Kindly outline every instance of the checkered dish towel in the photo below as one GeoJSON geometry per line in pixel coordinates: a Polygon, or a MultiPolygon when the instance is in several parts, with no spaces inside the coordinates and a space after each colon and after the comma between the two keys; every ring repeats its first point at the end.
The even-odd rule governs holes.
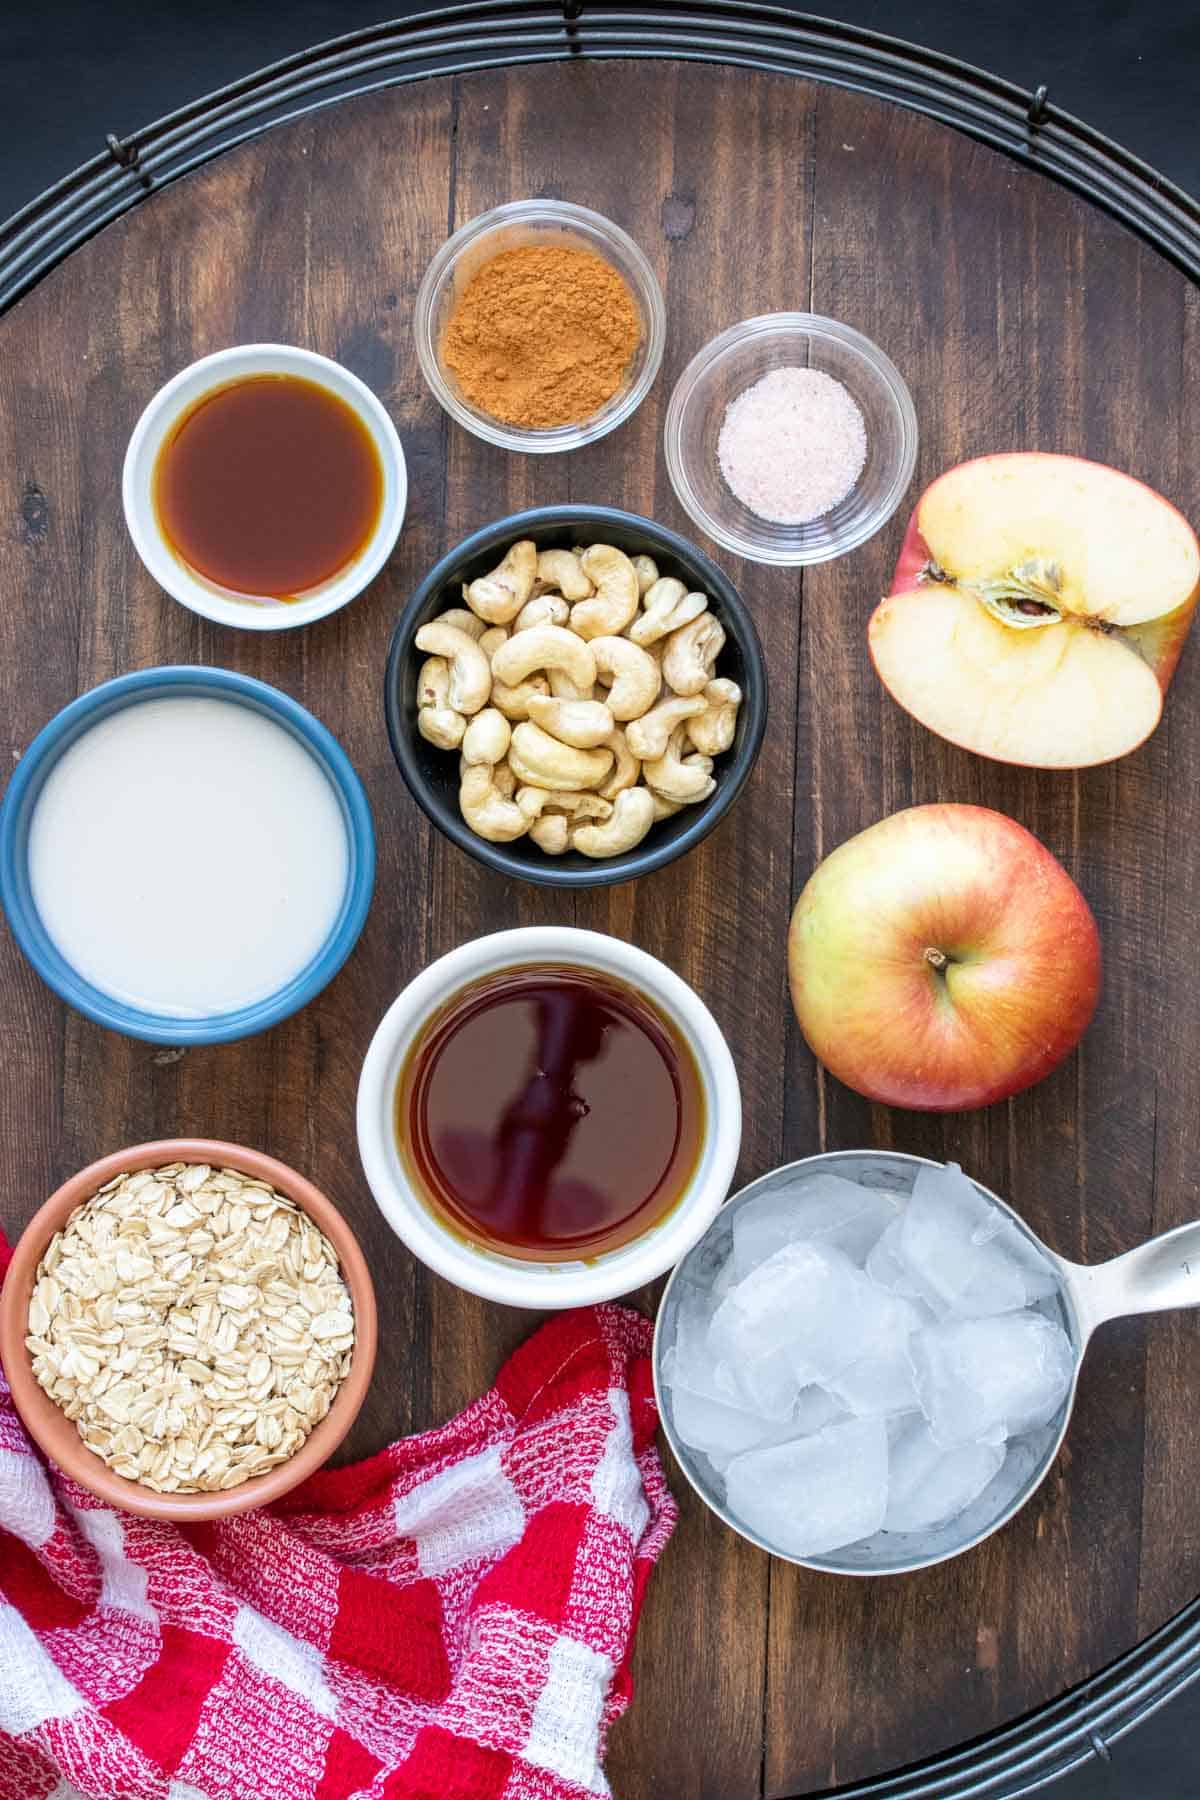
{"type": "Polygon", "coordinates": [[[318,1474],[271,1508],[215,1524],[177,1527],[110,1511],[34,1455],[0,1376],[0,1800],[571,1800],[610,1792],[601,1768],[606,1729],[630,1702],[628,1655],[645,1582],[673,1527],[675,1512],[652,1441],[655,1422],[645,1319],[608,1305],[553,1318],[507,1361],[493,1389],[443,1428],[395,1443],[365,1463],[318,1474]]]}

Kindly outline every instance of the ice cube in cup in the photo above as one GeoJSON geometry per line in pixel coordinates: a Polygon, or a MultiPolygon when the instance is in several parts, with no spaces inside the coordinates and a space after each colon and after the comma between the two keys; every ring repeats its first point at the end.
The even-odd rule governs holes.
{"type": "Polygon", "coordinates": [[[708,1341],[711,1354],[732,1370],[747,1409],[779,1421],[790,1417],[799,1391],[812,1377],[796,1371],[790,1349],[795,1320],[813,1286],[809,1246],[787,1246],[734,1283],[718,1304],[709,1326],[708,1341]]]}
{"type": "Polygon", "coordinates": [[[1059,1293],[1062,1284],[1058,1273],[1048,1256],[1009,1219],[1003,1217],[996,1242],[1020,1269],[1025,1285],[1027,1305],[1059,1293]]]}
{"type": "Polygon", "coordinates": [[[728,1365],[716,1355],[709,1344],[709,1326],[716,1304],[699,1286],[682,1282],[674,1320],[674,1337],[663,1356],[661,1368],[662,1381],[670,1396],[671,1416],[679,1436],[689,1446],[707,1455],[719,1472],[734,1454],[757,1444],[774,1441],[783,1427],[748,1409],[746,1397],[728,1365]]]}
{"type": "Polygon", "coordinates": [[[908,1302],[877,1289],[840,1250],[818,1243],[789,1242],[735,1284],[715,1312],[708,1341],[744,1384],[747,1370],[766,1357],[780,1355],[790,1364],[798,1385],[825,1384],[863,1357],[885,1352],[917,1323],[908,1302]]]}
{"type": "Polygon", "coordinates": [[[709,1340],[709,1327],[716,1303],[697,1285],[681,1282],[679,1300],[675,1314],[675,1335],[663,1358],[662,1373],[666,1385],[727,1406],[738,1407],[744,1403],[744,1397],[731,1369],[712,1350],[709,1340]]]}
{"type": "Polygon", "coordinates": [[[1075,1369],[1075,1353],[1061,1326],[1038,1314],[1023,1311],[984,1319],[949,1320],[921,1329],[909,1340],[918,1397],[934,1438],[946,1448],[1002,1431],[1012,1438],[1053,1418],[1068,1393],[1075,1369]]]}
{"type": "Polygon", "coordinates": [[[774,1423],[744,1410],[679,1387],[671,1390],[671,1415],[674,1428],[683,1442],[707,1455],[720,1472],[733,1457],[750,1448],[784,1440],[793,1433],[792,1422],[774,1423]]]}
{"type": "Polygon", "coordinates": [[[791,1415],[783,1421],[772,1421],[744,1410],[744,1403],[731,1406],[679,1387],[670,1389],[671,1420],[680,1440],[707,1456],[718,1473],[723,1473],[734,1456],[748,1449],[784,1442],[815,1432],[847,1416],[845,1409],[826,1391],[814,1386],[801,1391],[791,1415]]]}
{"type": "Polygon", "coordinates": [[[889,1381],[889,1368],[902,1386],[907,1386],[901,1365],[906,1363],[907,1338],[925,1322],[913,1302],[881,1290],[836,1250],[815,1244],[808,1247],[815,1277],[807,1306],[793,1321],[790,1354],[798,1376],[827,1386],[836,1396],[845,1398],[840,1384],[859,1385],[853,1370],[868,1384],[873,1370],[877,1381],[889,1381]]]}
{"type": "Polygon", "coordinates": [[[744,1275],[791,1242],[818,1242],[841,1250],[860,1268],[876,1239],[897,1218],[897,1197],[823,1172],[762,1194],[738,1210],[733,1219],[734,1261],[737,1275],[744,1275]]]}
{"type": "Polygon", "coordinates": [[[735,1518],[768,1543],[789,1555],[806,1558],[841,1548],[880,1530],[886,1510],[888,1478],[887,1430],[881,1418],[850,1420],[783,1444],[748,1451],[732,1460],[726,1473],[727,1503],[735,1518]]]}
{"type": "Polygon", "coordinates": [[[919,1417],[893,1443],[890,1451],[888,1500],[882,1528],[887,1531],[909,1532],[927,1529],[954,1520],[978,1497],[997,1474],[1005,1459],[1005,1446],[971,1442],[947,1449],[937,1443],[924,1419],[919,1417]]]}
{"type": "Polygon", "coordinates": [[[1051,1264],[1037,1252],[1000,1208],[985,1198],[955,1163],[942,1168],[921,1167],[895,1237],[887,1246],[936,1309],[962,1317],[987,1317],[1024,1308],[1033,1299],[1051,1293],[1058,1284],[1051,1264]]]}
{"type": "Polygon", "coordinates": [[[844,1420],[846,1416],[846,1410],[833,1395],[822,1387],[815,1384],[801,1388],[787,1427],[790,1436],[808,1435],[824,1428],[830,1424],[844,1420]]]}
{"type": "Polygon", "coordinates": [[[899,1240],[903,1225],[902,1217],[898,1216],[886,1228],[869,1252],[865,1265],[865,1272],[876,1284],[905,1298],[922,1299],[925,1304],[930,1304],[928,1291],[902,1260],[899,1253],[899,1240]]]}
{"type": "Polygon", "coordinates": [[[921,1328],[921,1320],[914,1310],[912,1325],[895,1338],[886,1348],[860,1359],[828,1382],[828,1393],[854,1415],[887,1417],[891,1415],[918,1411],[919,1403],[911,1358],[908,1352],[908,1342],[913,1330],[921,1328]]]}

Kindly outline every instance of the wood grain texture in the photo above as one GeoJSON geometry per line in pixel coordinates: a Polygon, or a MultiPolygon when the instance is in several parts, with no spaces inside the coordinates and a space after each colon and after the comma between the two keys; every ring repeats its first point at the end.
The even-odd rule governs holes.
{"type": "MultiPolygon", "coordinates": [[[[623,504],[693,535],[669,490],[659,443],[672,382],[701,342],[749,312],[811,306],[861,328],[888,349],[911,383],[922,426],[919,484],[963,456],[1014,446],[1081,452],[1138,473],[1197,516],[1197,405],[1183,376],[1200,350],[1200,302],[1181,276],[1085,203],[932,123],[851,94],[767,76],[674,64],[577,63],[423,83],[350,102],[275,131],[158,195],[84,247],[0,323],[0,756],[6,766],[71,695],[126,668],[168,661],[222,663],[274,682],[310,706],[340,737],[368,786],[380,845],[377,892],[360,946],[334,983],[303,1014],[250,1043],[174,1054],[121,1040],[65,1012],[1,935],[0,1126],[7,1150],[0,1218],[11,1233],[76,1166],[124,1143],[184,1129],[245,1140],[302,1167],[342,1205],[369,1251],[385,1318],[377,1377],[345,1455],[443,1420],[485,1386],[533,1316],[483,1305],[424,1272],[380,1221],[357,1164],[353,1115],[358,1066],[378,1016],[429,958],[488,930],[552,919],[612,932],[656,953],[699,988],[730,1038],[746,1101],[740,1179],[817,1148],[878,1144],[961,1159],[1067,1255],[1098,1260],[1200,1211],[1195,1045],[1200,1006],[1192,905],[1200,887],[1200,676],[1188,652],[1157,735],[1123,763],[1077,776],[1031,774],[967,757],[921,730],[888,700],[870,669],[863,633],[899,545],[901,516],[854,556],[799,577],[724,560],[759,624],[771,677],[771,724],[755,775],[732,815],[689,859],[636,885],[567,898],[494,878],[431,832],[397,778],[382,723],[382,661],[397,610],[432,560],[468,531],[520,506],[569,499],[623,504]],[[982,1113],[943,1120],[873,1108],[817,1071],[787,1007],[783,947],[790,905],[818,859],[839,841],[899,806],[935,798],[975,801],[1013,814],[1062,856],[1095,907],[1107,952],[1105,998],[1079,1053],[1034,1091],[982,1113]],[[381,394],[403,434],[411,481],[408,518],[396,555],[368,596],[303,633],[261,638],[202,623],[161,595],[137,563],[120,518],[120,456],[140,408],[169,373],[210,349],[250,339],[289,339],[342,359],[381,394]],[[450,427],[419,379],[408,323],[418,279],[447,230],[503,199],[542,193],[597,206],[637,236],[665,284],[670,326],[662,379],[636,419],[570,458],[512,458],[450,427]]],[[[1037,1500],[999,1538],[938,1572],[868,1584],[812,1575],[765,1558],[721,1527],[678,1479],[682,1522],[650,1590],[634,1661],[638,1701],[614,1732],[609,1771],[623,1800],[737,1800],[811,1792],[900,1765],[1008,1721],[1101,1667],[1171,1615],[1200,1589],[1200,1333],[1188,1317],[1109,1327],[1089,1359],[1067,1448],[1037,1500]]]]}

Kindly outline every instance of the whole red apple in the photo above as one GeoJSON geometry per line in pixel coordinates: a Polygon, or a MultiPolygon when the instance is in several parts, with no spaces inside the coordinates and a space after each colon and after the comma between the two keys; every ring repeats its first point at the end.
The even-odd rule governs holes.
{"type": "Polygon", "coordinates": [[[842,844],[817,867],[796,904],[787,941],[789,977],[795,1013],[811,1049],[834,1076],[869,1099],[914,1110],[961,1111],[997,1102],[1043,1078],[1074,1047],[1093,1015],[1100,987],[1100,943],[1095,921],[1080,891],[1054,856],[1022,826],[995,811],[971,805],[934,803],[897,812],[842,844]]]}
{"type": "Polygon", "coordinates": [[[1153,731],[1200,594],[1200,545],[1187,522],[1165,498],[1124,473],[1078,458],[1038,452],[985,456],[950,469],[928,487],[912,515],[889,595],[877,608],[868,627],[869,648],[879,676],[894,698],[920,722],[955,744],[998,760],[1049,768],[1078,768],[1110,760],[1131,751],[1153,731]]]}

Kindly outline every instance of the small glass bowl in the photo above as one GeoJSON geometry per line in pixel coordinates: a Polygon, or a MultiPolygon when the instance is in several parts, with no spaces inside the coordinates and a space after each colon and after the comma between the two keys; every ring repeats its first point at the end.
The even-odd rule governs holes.
{"type": "Polygon", "coordinates": [[[837,321],[814,314],[797,312],[763,315],[740,322],[716,337],[695,356],[678,380],[670,401],[665,424],[665,452],[669,476],[681,505],[704,532],[727,549],[750,560],[780,566],[800,566],[830,560],[860,546],[875,534],[895,511],[912,478],[918,445],[917,417],[909,390],[892,361],[862,333],[837,321]],[[808,524],[782,525],[762,519],[734,495],[722,475],[717,456],[718,438],[728,404],[768,372],[788,365],[815,368],[842,382],[862,411],[868,440],[864,469],[846,499],[808,524]]]}
{"type": "Polygon", "coordinates": [[[467,222],[444,243],[427,268],[415,302],[414,329],[418,359],[428,385],[449,416],[480,438],[513,451],[542,454],[570,451],[605,435],[633,415],[657,377],[665,341],[666,319],[662,292],[646,256],[624,231],[596,211],[556,200],[523,200],[502,205],[467,222]],[[628,286],[639,316],[640,341],[616,393],[585,421],[535,431],[511,425],[471,405],[441,358],[441,341],[450,313],[465,287],[482,266],[499,253],[531,244],[579,249],[599,255],[619,272],[628,286]]]}

